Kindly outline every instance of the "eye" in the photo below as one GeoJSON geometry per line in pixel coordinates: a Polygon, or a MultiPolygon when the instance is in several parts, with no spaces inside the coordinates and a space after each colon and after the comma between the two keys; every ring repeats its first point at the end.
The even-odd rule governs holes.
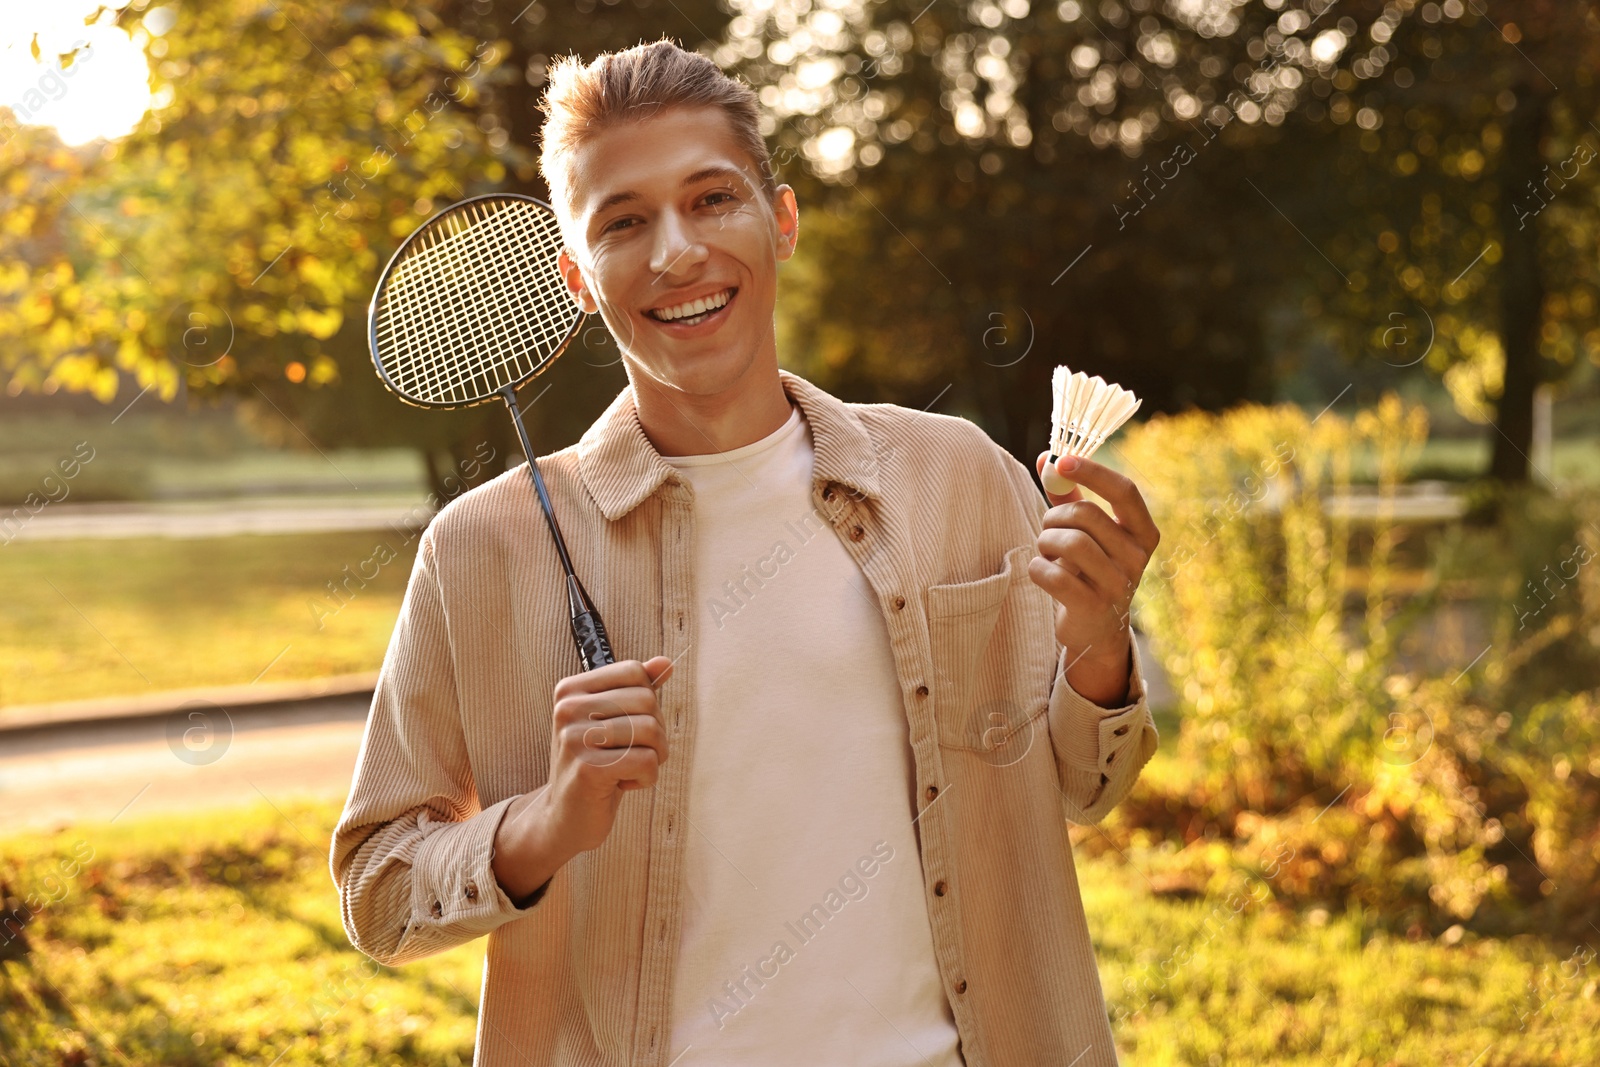
{"type": "Polygon", "coordinates": [[[601,232],[606,233],[616,232],[629,227],[639,221],[633,217],[622,217],[607,224],[602,227],[601,232]]]}
{"type": "Polygon", "coordinates": [[[733,201],[737,198],[725,191],[716,191],[706,195],[701,202],[711,206],[719,206],[724,203],[733,201]]]}

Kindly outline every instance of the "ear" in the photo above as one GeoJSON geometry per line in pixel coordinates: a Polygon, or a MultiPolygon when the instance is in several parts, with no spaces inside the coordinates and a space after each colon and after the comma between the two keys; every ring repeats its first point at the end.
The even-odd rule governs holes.
{"type": "Polygon", "coordinates": [[[791,186],[781,184],[777,189],[773,204],[774,215],[778,228],[776,254],[779,261],[789,260],[794,253],[798,238],[798,209],[796,196],[791,186]]]}
{"type": "Polygon", "coordinates": [[[558,256],[558,269],[575,301],[582,311],[591,314],[598,313],[598,305],[578,266],[567,249],[563,249],[558,256]]]}

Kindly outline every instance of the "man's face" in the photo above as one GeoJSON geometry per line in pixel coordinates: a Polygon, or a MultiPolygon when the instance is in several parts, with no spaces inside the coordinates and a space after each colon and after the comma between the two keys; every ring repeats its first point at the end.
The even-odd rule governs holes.
{"type": "Polygon", "coordinates": [[[562,273],[584,311],[599,312],[630,362],[630,372],[640,371],[665,387],[699,395],[719,394],[740,380],[759,356],[776,353],[773,329],[777,263],[791,256],[798,227],[794,196],[788,186],[780,186],[775,203],[764,197],[755,163],[741,150],[726,115],[717,107],[668,109],[603,131],[582,144],[569,159],[568,250],[561,257],[562,273]]]}

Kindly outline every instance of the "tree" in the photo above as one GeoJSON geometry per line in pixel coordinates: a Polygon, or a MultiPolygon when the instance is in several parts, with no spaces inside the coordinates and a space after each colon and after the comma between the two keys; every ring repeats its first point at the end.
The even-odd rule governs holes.
{"type": "MultiPolygon", "coordinates": [[[[1413,88],[1433,110],[1431,140],[1452,161],[1463,157],[1460,132],[1520,77],[1499,54],[1487,60],[1489,19],[1467,14],[1460,1],[1286,4],[1161,6],[1150,0],[1063,1],[1050,7],[1019,0],[813,4],[807,0],[741,0],[721,57],[745,70],[775,113],[783,158],[806,163],[810,193],[846,221],[822,226],[828,270],[813,266],[819,288],[791,332],[839,376],[852,366],[925,397],[935,384],[1002,361],[992,342],[1033,325],[1044,351],[981,390],[984,421],[1027,463],[1039,447],[1049,363],[1113,373],[1160,409],[1262,395],[1282,368],[1263,347],[1268,313],[1303,306],[1319,317],[1300,337],[1339,331],[1347,349],[1394,357],[1375,342],[1420,292],[1374,260],[1372,204],[1406,201],[1394,179],[1408,122],[1386,110],[1413,88]],[[1405,54],[1441,48],[1425,80],[1405,54]],[[1438,41],[1441,32],[1478,35],[1475,48],[1438,41]],[[881,298],[884,277],[894,278],[892,309],[881,298]],[[1082,249],[1085,261],[1059,274],[1082,249]]],[[[1494,298],[1471,283],[1452,294],[1458,327],[1431,358],[1435,371],[1468,360],[1499,334],[1520,339],[1507,371],[1503,437],[1524,447],[1531,388],[1521,383],[1536,338],[1562,359],[1594,308],[1583,284],[1558,303],[1574,324],[1553,342],[1539,317],[1538,280],[1525,243],[1494,298]]],[[[1516,6],[1572,94],[1572,115],[1586,115],[1595,26],[1586,6],[1531,2],[1516,6]]],[[[1508,210],[1482,201],[1502,186],[1469,186],[1484,171],[1481,153],[1471,174],[1445,163],[1419,209],[1483,228],[1508,210]]],[[[1497,144],[1527,144],[1549,99],[1530,91],[1515,134],[1501,130],[1497,144]]],[[[1538,160],[1522,150],[1522,170],[1505,175],[1520,189],[1538,160]]],[[[1569,207],[1592,232],[1593,205],[1573,196],[1569,207]]],[[[1509,445],[1497,451],[1495,471],[1510,478],[1509,445]]],[[[1449,231],[1452,255],[1459,225],[1420,234],[1435,242],[1449,231]]]]}
{"type": "Polygon", "coordinates": [[[1384,23],[1383,45],[1392,58],[1384,81],[1360,67],[1335,79],[1326,112],[1333,166],[1309,172],[1308,194],[1328,207],[1307,225],[1362,285],[1329,287],[1325,295],[1350,346],[1377,352],[1396,366],[1419,364],[1443,375],[1466,415],[1494,426],[1489,475],[1509,484],[1528,480],[1536,388],[1565,379],[1584,358],[1600,366],[1600,284],[1595,261],[1600,210],[1600,151],[1595,74],[1600,67],[1600,24],[1591,5],[1534,1],[1495,7],[1424,4],[1419,18],[1384,23]]]}
{"type": "Polygon", "coordinates": [[[806,352],[815,371],[836,386],[922,407],[955,382],[964,387],[943,404],[966,409],[1029,464],[1045,436],[1049,375],[1055,363],[1114,376],[1160,409],[1264,397],[1272,388],[1259,329],[1263,259],[1229,252],[1250,242],[1253,219],[1224,188],[1237,155],[1259,135],[1191,96],[1172,113],[1178,128],[1159,133],[1147,116],[1162,107],[1162,69],[1136,51],[1137,19],[1119,7],[1115,26],[1075,8],[1037,12],[1024,3],[933,6],[910,4],[816,8],[782,3],[736,16],[724,55],[757,84],[776,117],[781,163],[802,163],[802,296],[790,310],[787,343],[806,352]],[[1190,222],[1195,212],[1213,212],[1230,225],[1209,230],[1190,222]],[[823,207],[825,218],[806,221],[806,204],[823,207]]]}
{"type": "MultiPolygon", "coordinates": [[[[487,438],[508,461],[518,451],[504,411],[488,406],[447,414],[407,408],[381,389],[366,346],[366,306],[380,268],[405,235],[434,211],[463,196],[505,189],[537,193],[534,96],[555,43],[587,53],[668,32],[697,43],[695,22],[718,34],[722,27],[711,2],[528,5],[515,15],[462,2],[317,5],[226,0],[182,8],[174,21],[137,1],[117,13],[118,22],[145,44],[160,105],[121,143],[68,152],[37,130],[0,146],[0,176],[27,195],[25,212],[7,213],[0,283],[19,295],[19,311],[0,318],[13,388],[39,389],[47,379],[109,398],[123,374],[171,399],[182,386],[194,397],[236,396],[256,418],[319,445],[416,445],[424,452],[437,493],[499,473],[496,465],[464,478],[462,465],[487,438]],[[51,166],[59,196],[49,197],[41,179],[51,166]]],[[[614,344],[593,329],[535,391],[557,381],[574,395],[530,411],[536,449],[572,437],[621,385],[614,344]]]]}

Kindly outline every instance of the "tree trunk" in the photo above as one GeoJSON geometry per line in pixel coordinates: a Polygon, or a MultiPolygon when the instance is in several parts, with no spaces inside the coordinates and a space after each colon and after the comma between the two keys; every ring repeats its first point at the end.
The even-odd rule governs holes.
{"type": "Polygon", "coordinates": [[[1507,123],[1499,195],[1504,254],[1501,266],[1501,339],[1505,357],[1502,395],[1498,403],[1489,476],[1505,484],[1523,484],[1529,479],[1529,453],[1532,445],[1534,395],[1541,378],[1540,335],[1542,305],[1545,293],[1538,252],[1537,214],[1519,221],[1519,206],[1526,216],[1529,198],[1534,198],[1543,165],[1541,146],[1548,120],[1550,96],[1524,84],[1507,123]]]}
{"type": "Polygon", "coordinates": [[[430,447],[419,448],[424,460],[430,500],[435,508],[442,508],[449,500],[451,493],[444,480],[450,472],[450,462],[446,457],[449,453],[430,447]]]}
{"type": "Polygon", "coordinates": [[[541,145],[542,114],[538,109],[538,102],[542,89],[529,84],[527,73],[528,64],[537,49],[533,40],[536,32],[524,22],[505,31],[511,40],[511,50],[507,65],[514,71],[514,78],[499,88],[503,123],[510,137],[510,144],[525,154],[526,160],[510,167],[505,187],[510,190],[548,200],[549,192],[537,170],[537,155],[541,145]]]}

